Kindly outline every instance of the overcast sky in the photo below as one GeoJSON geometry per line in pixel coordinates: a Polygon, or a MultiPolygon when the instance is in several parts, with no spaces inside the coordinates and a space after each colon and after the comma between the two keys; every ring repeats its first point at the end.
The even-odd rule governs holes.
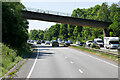
{"type": "MultiPolygon", "coordinates": [[[[69,13],[71,14],[74,9],[79,8],[88,8],[93,7],[98,4],[100,5],[104,2],[107,2],[109,6],[110,5],[113,3],[116,3],[120,0],[23,0],[21,1],[25,7],[33,8],[38,9],[47,10],[54,11],[58,12],[69,13]]],[[[29,31],[33,29],[38,29],[45,30],[45,29],[50,27],[50,26],[55,24],[57,23],[49,22],[42,21],[32,20],[28,20],[29,22],[29,31]]]]}

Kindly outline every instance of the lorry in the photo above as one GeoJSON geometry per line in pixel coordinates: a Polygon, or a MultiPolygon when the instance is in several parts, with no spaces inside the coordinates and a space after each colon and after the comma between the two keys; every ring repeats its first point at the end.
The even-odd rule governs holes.
{"type": "Polygon", "coordinates": [[[94,39],[94,43],[100,46],[101,47],[103,47],[103,40],[99,38],[95,38],[97,39],[94,39]]]}
{"type": "Polygon", "coordinates": [[[111,48],[116,48],[116,50],[119,46],[119,37],[104,37],[104,46],[106,49],[111,48]]]}

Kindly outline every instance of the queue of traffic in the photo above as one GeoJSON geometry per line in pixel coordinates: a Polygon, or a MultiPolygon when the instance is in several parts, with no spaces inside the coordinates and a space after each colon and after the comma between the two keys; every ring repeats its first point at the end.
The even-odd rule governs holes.
{"type": "MultiPolygon", "coordinates": [[[[85,45],[87,47],[91,47],[89,46],[95,45],[95,46],[100,48],[101,47],[105,47],[106,49],[111,48],[118,48],[119,46],[119,37],[104,37],[104,40],[100,39],[102,38],[97,38],[93,40],[89,40],[85,42],[87,43],[84,42],[76,41],[76,45],[83,46],[85,45]]],[[[51,42],[53,48],[54,47],[59,47],[59,44],[61,44],[65,46],[69,46],[74,43],[73,42],[72,40],[63,40],[59,38],[56,40],[50,40],[52,41],[44,40],[37,40],[39,41],[33,40],[28,40],[27,42],[30,44],[35,44],[33,43],[38,44],[44,43],[46,45],[50,45],[51,42]]]]}

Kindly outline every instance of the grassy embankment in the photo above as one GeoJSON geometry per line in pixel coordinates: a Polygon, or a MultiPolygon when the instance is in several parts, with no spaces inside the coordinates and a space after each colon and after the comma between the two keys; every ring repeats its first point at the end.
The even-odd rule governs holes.
{"type": "MultiPolygon", "coordinates": [[[[80,50],[91,54],[105,58],[113,61],[118,62],[118,57],[116,55],[108,54],[102,52],[96,51],[93,49],[89,49],[79,46],[69,46],[72,48],[80,50]]],[[[120,58],[119,59],[120,61],[120,58]]]]}
{"type": "MultiPolygon", "coordinates": [[[[2,53],[2,55],[0,55],[0,66],[1,64],[0,69],[0,77],[4,76],[4,74],[8,72],[13,66],[21,60],[22,60],[22,57],[16,53],[18,53],[18,51],[11,48],[1,43],[0,44],[0,53],[2,53]]],[[[24,54],[20,53],[22,54],[22,56],[26,54],[24,54]]],[[[12,71],[10,74],[13,73],[12,71]]],[[[14,71],[14,73],[15,73],[15,72],[14,71]]]]}

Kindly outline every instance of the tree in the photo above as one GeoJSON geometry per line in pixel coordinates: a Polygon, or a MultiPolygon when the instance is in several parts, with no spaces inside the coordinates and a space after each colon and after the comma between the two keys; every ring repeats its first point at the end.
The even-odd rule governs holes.
{"type": "Polygon", "coordinates": [[[3,43],[4,43],[11,46],[12,47],[16,48],[17,49],[23,47],[26,42],[28,38],[28,33],[27,28],[28,30],[28,24],[27,20],[22,18],[21,15],[21,11],[24,6],[20,3],[18,2],[12,3],[14,2],[6,2],[2,3],[2,25],[3,23],[2,28],[2,35],[3,41],[2,39],[3,43]]]}
{"type": "Polygon", "coordinates": [[[65,40],[67,40],[68,36],[67,25],[68,24],[61,24],[60,27],[60,37],[65,40]]]}
{"type": "Polygon", "coordinates": [[[73,33],[75,41],[76,40],[78,39],[78,36],[79,38],[82,30],[82,26],[76,26],[73,33]]]}
{"type": "Polygon", "coordinates": [[[112,23],[109,27],[109,29],[112,29],[112,33],[111,36],[115,36],[120,37],[120,8],[118,8],[116,13],[115,14],[113,18],[113,25],[112,23]]]}
{"type": "Polygon", "coordinates": [[[112,22],[113,20],[113,18],[117,10],[117,4],[115,4],[113,3],[109,8],[110,14],[109,18],[112,22]]]}
{"type": "Polygon", "coordinates": [[[101,21],[109,21],[109,17],[108,19],[109,15],[109,12],[107,3],[103,3],[98,11],[97,15],[97,19],[101,21]]]}

